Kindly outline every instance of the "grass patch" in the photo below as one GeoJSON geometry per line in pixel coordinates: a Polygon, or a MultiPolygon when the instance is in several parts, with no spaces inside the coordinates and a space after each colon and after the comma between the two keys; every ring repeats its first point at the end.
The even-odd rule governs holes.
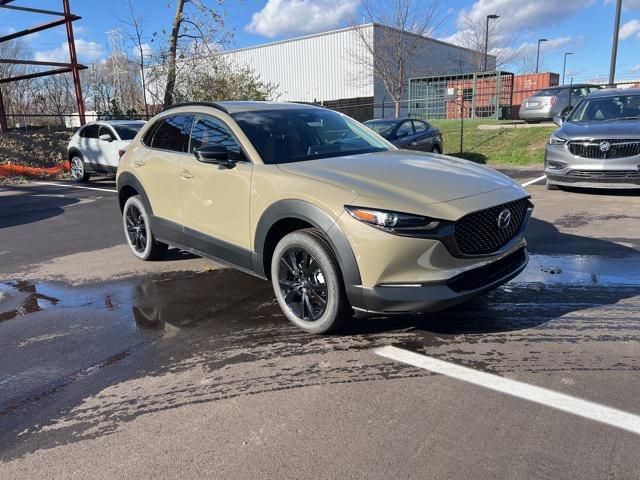
{"type": "Polygon", "coordinates": [[[552,126],[539,126],[527,128],[508,128],[488,130],[479,130],[478,125],[514,123],[510,121],[488,120],[464,120],[464,130],[463,155],[460,154],[460,120],[435,120],[430,122],[442,131],[444,147],[444,153],[468,159],[479,163],[520,165],[537,164],[543,163],[545,146],[550,134],[558,127],[552,126]]]}

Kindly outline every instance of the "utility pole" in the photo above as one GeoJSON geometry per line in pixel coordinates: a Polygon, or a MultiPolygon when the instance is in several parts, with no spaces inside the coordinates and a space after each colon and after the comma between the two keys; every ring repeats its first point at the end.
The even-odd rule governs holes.
{"type": "Polygon", "coordinates": [[[486,16],[486,28],[485,32],[484,53],[484,67],[483,72],[487,71],[488,52],[489,32],[489,20],[491,19],[495,19],[499,18],[499,15],[495,14],[491,14],[486,16]]]}
{"type": "Polygon", "coordinates": [[[540,46],[542,42],[546,42],[548,40],[544,38],[540,38],[542,39],[538,39],[537,48],[537,53],[536,68],[535,72],[538,73],[539,71],[539,66],[540,50],[540,46]]]}
{"type": "Polygon", "coordinates": [[[622,4],[622,0],[617,0],[616,5],[615,19],[614,26],[612,48],[610,69],[609,78],[609,86],[613,86],[615,81],[615,76],[617,57],[618,40],[619,34],[621,15],[622,4]]]}
{"type": "Polygon", "coordinates": [[[563,86],[565,82],[565,74],[566,70],[567,56],[573,54],[572,52],[565,52],[564,55],[563,71],[562,76],[562,82],[563,86]]]}

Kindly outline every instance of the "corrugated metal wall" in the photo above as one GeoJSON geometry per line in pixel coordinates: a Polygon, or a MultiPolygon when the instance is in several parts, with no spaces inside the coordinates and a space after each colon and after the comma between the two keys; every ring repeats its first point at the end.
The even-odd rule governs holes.
{"type": "MultiPolygon", "coordinates": [[[[255,71],[262,81],[267,81],[278,85],[279,100],[303,101],[307,102],[373,96],[373,74],[364,61],[354,61],[354,58],[365,59],[369,58],[366,49],[353,29],[345,29],[292,40],[227,52],[224,56],[241,66],[247,66],[255,71]]],[[[365,34],[372,35],[373,26],[363,26],[365,34]]]]}

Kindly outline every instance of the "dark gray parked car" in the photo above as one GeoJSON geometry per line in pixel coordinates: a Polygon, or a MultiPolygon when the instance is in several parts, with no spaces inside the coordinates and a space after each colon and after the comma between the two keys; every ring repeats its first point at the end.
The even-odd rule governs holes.
{"type": "Polygon", "coordinates": [[[598,90],[600,87],[589,84],[575,84],[552,87],[535,92],[532,96],[525,99],[522,103],[519,115],[521,119],[528,123],[536,123],[547,120],[550,120],[557,116],[567,115],[584,97],[594,91],[598,90]]]}
{"type": "Polygon", "coordinates": [[[389,119],[384,119],[370,120],[364,123],[368,127],[384,138],[392,143],[399,148],[418,150],[427,152],[442,153],[443,151],[442,136],[440,130],[422,120],[406,118],[393,118],[389,119]]]}
{"type": "Polygon", "coordinates": [[[562,127],[550,136],[545,154],[545,172],[547,176],[547,188],[556,189],[562,186],[601,188],[640,188],[640,89],[609,89],[592,93],[578,104],[567,118],[556,117],[554,121],[562,127]]]}

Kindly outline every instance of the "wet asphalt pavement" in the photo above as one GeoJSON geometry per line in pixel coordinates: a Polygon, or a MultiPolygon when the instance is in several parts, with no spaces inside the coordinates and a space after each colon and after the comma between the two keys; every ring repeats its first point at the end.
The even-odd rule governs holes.
{"type": "MultiPolygon", "coordinates": [[[[640,435],[380,357],[373,349],[389,345],[569,395],[640,416],[640,199],[634,194],[546,191],[540,184],[528,187],[536,207],[528,234],[532,256],[527,271],[506,286],[454,309],[425,316],[354,320],[337,335],[318,337],[299,332],[282,317],[268,283],[173,250],[167,262],[137,263],[123,242],[116,197],[109,192],[40,185],[0,187],[0,478],[458,478],[489,479],[640,478],[640,435]]],[[[114,189],[112,182],[104,181],[95,186],[114,189]]]]}

